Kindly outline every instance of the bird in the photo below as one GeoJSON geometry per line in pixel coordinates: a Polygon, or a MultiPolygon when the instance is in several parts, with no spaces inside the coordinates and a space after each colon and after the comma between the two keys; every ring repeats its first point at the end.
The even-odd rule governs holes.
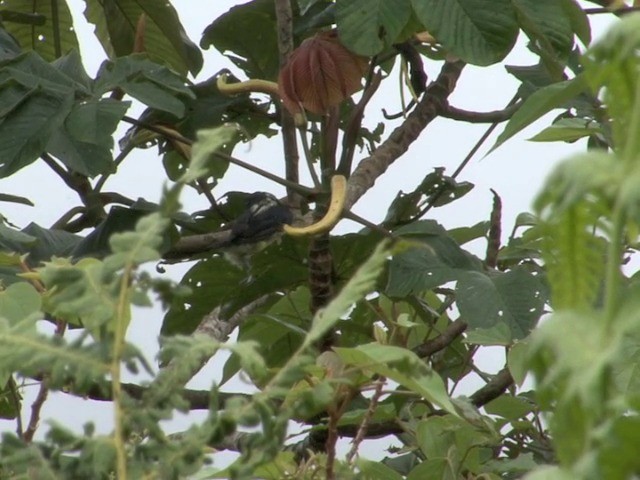
{"type": "Polygon", "coordinates": [[[230,223],[230,234],[224,245],[220,245],[218,249],[228,261],[244,270],[248,270],[250,257],[260,251],[273,242],[278,240],[285,224],[291,224],[293,220],[293,214],[289,208],[281,203],[274,195],[266,192],[255,192],[248,195],[246,199],[246,208],[239,216],[230,223]]]}

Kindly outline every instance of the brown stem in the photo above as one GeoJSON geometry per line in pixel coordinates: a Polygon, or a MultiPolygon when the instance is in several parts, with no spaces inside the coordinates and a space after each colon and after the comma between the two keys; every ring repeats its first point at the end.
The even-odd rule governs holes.
{"type": "Polygon", "coordinates": [[[485,112],[479,112],[463,110],[449,105],[442,111],[441,116],[449,119],[471,123],[488,123],[503,122],[509,120],[513,115],[521,106],[523,102],[520,101],[509,106],[505,109],[485,112]]]}
{"type": "Polygon", "coordinates": [[[486,404],[505,393],[505,392],[514,382],[513,378],[510,373],[508,368],[506,367],[500,371],[484,386],[471,395],[470,400],[476,407],[480,407],[486,404]]]}
{"type": "Polygon", "coordinates": [[[438,336],[414,348],[413,352],[421,358],[426,358],[444,349],[448,346],[466,330],[468,326],[467,323],[459,319],[458,319],[453,322],[438,336]]]}
{"type": "Polygon", "coordinates": [[[364,415],[355,437],[353,439],[351,448],[346,457],[347,463],[352,464],[360,444],[365,438],[369,424],[377,407],[380,398],[382,394],[383,388],[386,383],[386,377],[379,377],[376,383],[374,392],[370,400],[368,408],[364,415]]]}
{"type": "Polygon", "coordinates": [[[501,244],[501,224],[502,202],[500,197],[495,190],[491,189],[491,191],[494,197],[493,201],[493,205],[490,218],[490,224],[486,254],[485,258],[485,262],[488,267],[495,268],[497,264],[498,256],[501,244]]]}
{"type": "MultiPolygon", "coordinates": [[[[31,407],[31,414],[29,422],[23,436],[23,440],[28,443],[32,441],[39,424],[41,410],[48,396],[49,389],[48,384],[48,380],[45,375],[41,381],[38,393],[31,407]]],[[[58,321],[54,335],[57,337],[62,337],[66,329],[66,322],[58,321]]]]}
{"type": "Polygon", "coordinates": [[[364,115],[365,108],[381,84],[382,75],[379,71],[371,74],[371,78],[364,90],[361,98],[352,111],[343,135],[342,150],[340,161],[338,166],[337,173],[343,175],[348,178],[351,173],[352,164],[357,140],[364,115]]]}
{"type": "MultiPolygon", "coordinates": [[[[299,183],[299,156],[296,139],[296,129],[293,118],[286,108],[280,108],[280,112],[285,165],[285,176],[287,180],[293,183],[299,183]]],[[[292,21],[293,14],[290,0],[276,0],[275,5],[279,58],[280,68],[284,66],[293,50],[293,44],[292,21]]],[[[298,192],[294,189],[287,187],[287,195],[290,202],[294,206],[298,204],[297,194],[298,192]]]]}

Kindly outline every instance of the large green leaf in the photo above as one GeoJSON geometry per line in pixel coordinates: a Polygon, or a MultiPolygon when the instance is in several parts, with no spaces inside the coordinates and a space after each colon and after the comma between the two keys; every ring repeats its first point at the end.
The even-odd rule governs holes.
{"type": "Polygon", "coordinates": [[[22,281],[11,285],[4,290],[0,292],[0,316],[12,323],[17,323],[40,311],[42,302],[40,295],[30,283],[22,281]]]}
{"type": "Polygon", "coordinates": [[[66,54],[73,49],[78,49],[78,42],[74,28],[71,14],[66,0],[34,0],[30,1],[18,0],[3,0],[2,5],[4,22],[4,27],[14,36],[24,50],[32,50],[36,52],[46,60],[50,61],[66,54]],[[6,15],[9,11],[13,15],[6,15]]]}
{"type": "Polygon", "coordinates": [[[188,38],[175,10],[170,2],[160,2],[153,0],[87,0],[85,14],[88,21],[96,26],[95,33],[110,59],[132,54],[136,29],[140,17],[143,13],[146,18],[146,26],[144,32],[144,49],[152,61],[169,66],[174,70],[184,76],[189,72],[195,76],[202,67],[203,61],[201,53],[195,44],[188,38]]]}
{"type": "Polygon", "coordinates": [[[93,177],[101,173],[112,172],[115,168],[111,151],[113,147],[113,134],[119,123],[131,103],[107,99],[102,99],[97,101],[93,100],[74,105],[74,107],[66,118],[63,126],[54,132],[47,145],[47,151],[54,155],[73,171],[89,177],[93,177]]]}
{"type": "Polygon", "coordinates": [[[488,329],[502,323],[508,326],[513,340],[520,339],[526,337],[536,324],[543,311],[546,300],[545,295],[545,289],[538,278],[523,268],[517,268],[509,272],[488,275],[478,272],[467,272],[457,281],[456,292],[457,306],[463,319],[468,323],[471,329],[488,329]]]}
{"type": "Polygon", "coordinates": [[[456,279],[466,272],[482,270],[482,263],[477,258],[460,248],[453,239],[448,236],[445,229],[434,221],[420,221],[399,229],[395,232],[420,243],[394,256],[390,264],[386,293],[391,296],[400,297],[430,289],[456,279]]]}
{"type": "Polygon", "coordinates": [[[516,13],[522,29],[536,45],[536,49],[540,51],[544,60],[545,55],[551,55],[553,60],[567,57],[572,48],[574,35],[571,19],[568,15],[568,11],[564,8],[564,0],[512,0],[511,2],[516,13]]]}
{"type": "Polygon", "coordinates": [[[520,108],[515,113],[506,125],[504,130],[499,136],[491,150],[495,150],[507,140],[538,119],[545,114],[554,109],[561,108],[570,100],[574,98],[584,91],[586,86],[582,77],[573,78],[575,79],[549,85],[538,90],[528,97],[520,108]]]}
{"type": "Polygon", "coordinates": [[[0,27],[0,61],[12,58],[19,54],[21,50],[19,45],[14,37],[1,26],[0,27]]]}
{"type": "Polygon", "coordinates": [[[116,88],[120,88],[133,97],[150,107],[168,112],[178,117],[182,116],[185,111],[185,105],[182,98],[194,98],[193,92],[186,86],[181,78],[169,69],[151,61],[143,55],[136,54],[103,63],[97,77],[95,87],[96,95],[100,95],[116,88]]]}
{"type": "Polygon", "coordinates": [[[270,80],[274,80],[278,77],[279,63],[277,41],[277,30],[274,5],[273,0],[256,0],[245,4],[233,7],[226,13],[218,18],[204,30],[200,44],[203,49],[213,46],[220,52],[226,55],[250,78],[256,78],[270,80]]]}
{"type": "Polygon", "coordinates": [[[337,0],[336,5],[336,21],[341,40],[348,48],[358,54],[366,56],[372,56],[379,53],[385,48],[399,41],[398,37],[409,20],[412,12],[410,0],[337,0]]]}
{"type": "Polygon", "coordinates": [[[518,26],[513,6],[511,0],[412,0],[412,4],[418,18],[432,35],[447,49],[466,62],[477,65],[487,65],[495,63],[501,60],[510,52],[514,45],[518,34],[518,26]]]}
{"type": "Polygon", "coordinates": [[[50,260],[52,256],[65,257],[70,256],[73,249],[82,241],[82,237],[62,230],[52,230],[44,228],[34,223],[31,223],[21,231],[33,238],[34,242],[29,244],[27,248],[20,251],[29,254],[27,258],[30,264],[35,266],[40,262],[46,260],[50,260]]]}
{"type": "Polygon", "coordinates": [[[162,332],[165,336],[176,333],[192,333],[204,316],[216,307],[224,307],[221,313],[222,317],[232,314],[240,308],[258,298],[294,288],[307,280],[308,272],[304,262],[307,250],[286,236],[280,244],[273,244],[251,256],[251,277],[247,279],[247,273],[232,265],[225,259],[217,256],[204,259],[193,266],[181,281],[181,285],[188,287],[192,292],[186,296],[175,298],[163,321],[162,332]]]}
{"type": "Polygon", "coordinates": [[[0,124],[0,163],[0,177],[7,177],[36,160],[44,152],[50,136],[55,129],[61,126],[72,105],[72,96],[58,96],[34,89],[25,93],[19,106],[15,107],[9,115],[3,118],[0,124]]]}
{"type": "Polygon", "coordinates": [[[357,367],[369,372],[374,372],[398,383],[431,402],[456,416],[458,415],[447,393],[443,380],[411,351],[399,347],[374,343],[370,343],[353,348],[335,348],[335,350],[342,359],[346,365],[357,367]]]}

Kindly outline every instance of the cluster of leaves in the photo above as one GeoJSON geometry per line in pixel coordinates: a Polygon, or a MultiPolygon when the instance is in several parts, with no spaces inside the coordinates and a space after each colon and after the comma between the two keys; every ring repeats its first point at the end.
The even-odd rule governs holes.
{"type": "MultiPolygon", "coordinates": [[[[4,433],[0,447],[0,476],[56,478],[177,478],[195,474],[200,478],[330,478],[405,479],[512,478],[628,478],[638,471],[637,317],[637,279],[622,272],[621,265],[635,247],[639,221],[637,192],[640,116],[639,68],[640,19],[630,16],[582,58],[574,42],[591,43],[586,12],[573,0],[428,1],[300,0],[292,4],[295,43],[335,24],[344,45],[360,55],[375,56],[384,64],[397,53],[392,47],[427,29],[439,42],[425,53],[440,60],[444,53],[480,67],[502,61],[523,31],[539,64],[508,69],[521,83],[517,105],[494,149],[550,110],[563,109],[553,125],[533,138],[539,141],[573,141],[586,136],[593,150],[560,164],[537,199],[536,214],[521,214],[505,246],[500,243],[500,201],[487,221],[450,230],[422,216],[429,210],[461,199],[474,187],[439,168],[425,172],[415,191],[397,193],[382,224],[395,239],[392,246],[374,229],[329,238],[336,295],[322,310],[311,312],[307,262],[308,241],[289,237],[252,257],[249,273],[205,252],[177,284],[140,271],[141,264],[161,259],[178,237],[214,231],[239,212],[243,194],[230,194],[226,203],[201,213],[180,213],[177,199],[182,188],[210,189],[228,170],[224,155],[238,139],[273,135],[280,130],[280,105],[256,96],[222,97],[213,80],[193,85],[185,76],[202,68],[201,51],[188,39],[171,4],[138,0],[88,1],[85,13],[109,57],[93,79],[83,69],[67,3],[54,1],[35,13],[22,2],[2,1],[0,37],[0,176],[8,177],[38,161],[51,167],[78,196],[82,205],[62,214],[50,229],[32,223],[20,231],[5,220],[0,224],[0,416],[16,420],[17,434],[4,433]],[[20,380],[40,381],[41,392],[54,391],[114,402],[114,433],[98,436],[90,423],[81,434],[54,423],[42,439],[34,442],[31,424],[23,430],[20,380]],[[159,205],[101,190],[133,148],[159,142],[168,179],[175,182],[159,205]],[[150,290],[160,295],[165,311],[159,372],[125,336],[133,305],[148,305],[150,290]],[[355,457],[335,459],[335,443],[339,436],[354,438],[354,449],[367,436],[393,436],[403,445],[378,463],[355,457]],[[230,351],[220,383],[203,392],[183,388],[203,363],[221,350],[230,351]],[[167,435],[159,424],[175,412],[207,409],[206,419],[178,435],[167,435]],[[505,348],[507,362],[500,372],[486,373],[476,364],[476,353],[486,346],[505,348]],[[236,344],[198,328],[207,316],[229,324],[241,317],[236,344]],[[240,458],[225,471],[206,466],[210,447],[240,451],[240,458]],[[220,387],[240,372],[259,390],[251,396],[219,392],[220,387]],[[121,383],[121,369],[144,370],[152,379],[143,385],[121,383]],[[459,385],[475,374],[486,384],[468,397],[454,395],[459,385]],[[125,94],[149,107],[138,122],[128,118],[125,94]],[[122,120],[135,124],[113,157],[114,132],[122,120]],[[286,437],[292,420],[309,427],[299,444],[286,437]],[[333,348],[317,356],[316,347],[329,331],[337,333],[333,348]],[[519,391],[530,368],[539,382],[535,392],[519,391]],[[467,243],[487,239],[486,258],[472,254],[467,243]],[[232,127],[215,128],[231,120],[242,125],[241,136],[232,127]],[[63,334],[68,326],[81,332],[68,341],[63,334]],[[41,324],[56,324],[56,334],[46,335],[41,324]],[[550,306],[554,311],[541,327],[537,324],[550,306]],[[145,52],[132,53],[142,37],[145,52]]],[[[224,52],[246,77],[276,80],[279,69],[276,5],[273,0],[256,0],[231,9],[206,28],[199,45],[224,52]]],[[[359,129],[354,145],[379,147],[383,128],[359,129]]],[[[339,129],[345,130],[356,103],[344,102],[339,129]]],[[[322,135],[310,127],[315,155],[322,157],[322,135]]],[[[0,200],[30,204],[29,199],[1,194],[0,200]]]]}

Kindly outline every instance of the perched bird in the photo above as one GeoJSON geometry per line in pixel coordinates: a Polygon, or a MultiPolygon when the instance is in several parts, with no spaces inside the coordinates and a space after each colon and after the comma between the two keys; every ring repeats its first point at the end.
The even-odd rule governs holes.
{"type": "Polygon", "coordinates": [[[171,248],[163,253],[163,263],[174,263],[178,261],[191,259],[196,255],[214,252],[223,254],[230,262],[248,271],[250,255],[258,252],[280,236],[284,224],[291,224],[293,220],[293,213],[274,196],[265,192],[257,192],[246,196],[246,208],[241,214],[218,231],[202,234],[186,236],[177,241],[171,248]]]}
{"type": "Polygon", "coordinates": [[[250,256],[258,252],[274,241],[279,238],[284,224],[291,224],[293,217],[291,210],[280,202],[272,194],[264,192],[256,192],[249,195],[246,200],[246,209],[235,219],[230,224],[230,235],[225,245],[221,245],[220,249],[230,262],[244,269],[248,269],[250,256]]]}

